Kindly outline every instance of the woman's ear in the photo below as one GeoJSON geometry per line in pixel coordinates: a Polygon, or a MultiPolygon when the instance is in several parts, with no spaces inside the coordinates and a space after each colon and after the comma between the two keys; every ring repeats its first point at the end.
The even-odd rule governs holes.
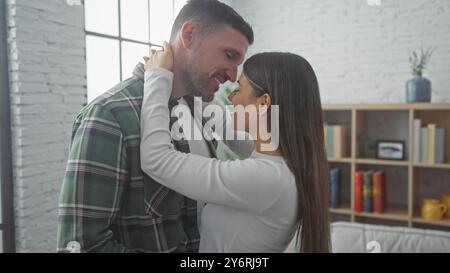
{"type": "Polygon", "coordinates": [[[270,109],[271,103],[271,98],[269,94],[266,93],[264,94],[258,98],[258,104],[261,112],[259,113],[263,114],[268,113],[266,112],[270,109]]]}
{"type": "Polygon", "coordinates": [[[186,21],[182,26],[180,31],[182,44],[184,47],[188,49],[191,48],[194,41],[194,34],[196,33],[197,29],[194,23],[190,21],[186,21]]]}
{"type": "Polygon", "coordinates": [[[260,97],[259,98],[260,102],[258,103],[262,106],[266,106],[268,109],[271,105],[271,98],[269,94],[266,93],[264,94],[260,97]]]}

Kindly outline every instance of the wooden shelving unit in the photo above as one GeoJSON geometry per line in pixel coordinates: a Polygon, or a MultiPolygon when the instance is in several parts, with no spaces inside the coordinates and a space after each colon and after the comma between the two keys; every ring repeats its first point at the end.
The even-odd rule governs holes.
{"type": "Polygon", "coordinates": [[[421,168],[442,169],[449,169],[450,171],[450,164],[433,164],[435,165],[429,164],[413,164],[413,167],[421,168]]]}
{"type": "Polygon", "coordinates": [[[417,104],[323,104],[325,122],[338,125],[346,125],[351,128],[350,139],[351,146],[350,157],[344,158],[329,158],[329,165],[347,169],[346,182],[345,193],[340,208],[330,209],[331,215],[354,222],[364,222],[366,218],[372,222],[378,221],[382,224],[388,222],[405,226],[450,230],[450,219],[431,221],[425,220],[420,217],[420,209],[424,198],[435,198],[440,199],[441,194],[450,193],[450,104],[439,104],[421,103],[417,104]],[[385,168],[392,173],[390,178],[388,174],[386,184],[390,184],[391,188],[387,185],[388,191],[387,207],[385,212],[380,214],[354,211],[354,173],[360,170],[385,168]],[[423,126],[429,123],[434,123],[445,130],[445,160],[444,164],[413,163],[413,120],[420,117],[423,126]],[[383,140],[400,140],[405,142],[406,156],[405,160],[400,161],[390,160],[380,160],[366,154],[360,149],[359,136],[362,132],[374,139],[383,140]],[[433,191],[434,186],[437,190],[433,191]]]}
{"type": "Polygon", "coordinates": [[[341,207],[339,208],[330,208],[330,212],[332,213],[344,215],[351,215],[352,213],[351,204],[350,200],[343,200],[341,203],[341,207]]]}
{"type": "Polygon", "coordinates": [[[424,224],[432,226],[436,226],[449,227],[450,225],[450,219],[438,220],[434,221],[424,220],[418,216],[413,218],[413,222],[416,223],[424,224]]]}
{"type": "Polygon", "coordinates": [[[359,212],[355,212],[355,215],[358,216],[370,218],[384,219],[389,220],[399,220],[408,221],[408,210],[407,206],[395,205],[397,206],[392,206],[388,207],[384,213],[373,213],[359,212]]]}
{"type": "Polygon", "coordinates": [[[354,161],[358,164],[367,165],[372,165],[391,166],[408,166],[410,162],[406,161],[392,161],[386,160],[368,159],[357,159],[354,161]]]}
{"type": "Polygon", "coordinates": [[[329,158],[328,160],[329,162],[338,163],[351,163],[352,161],[352,159],[350,158],[340,158],[342,159],[329,158]]]}
{"type": "Polygon", "coordinates": [[[330,212],[335,214],[350,215],[351,215],[352,212],[350,207],[348,208],[338,208],[336,209],[330,208],[330,212]]]}

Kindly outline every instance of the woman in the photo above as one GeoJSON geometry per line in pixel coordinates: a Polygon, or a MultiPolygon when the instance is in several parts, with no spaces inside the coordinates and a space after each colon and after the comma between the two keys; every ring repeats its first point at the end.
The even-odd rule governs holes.
{"type": "MultiPolygon", "coordinates": [[[[266,151],[262,148],[265,143],[258,134],[253,135],[256,149],[248,160],[224,161],[178,152],[171,148],[171,135],[168,127],[170,113],[167,105],[172,89],[172,66],[173,59],[170,47],[166,44],[163,51],[153,52],[151,57],[147,58],[141,121],[141,163],[143,171],[160,183],[192,199],[207,202],[201,216],[201,233],[200,252],[283,252],[296,234],[300,252],[330,252],[330,237],[328,207],[328,169],[324,146],[322,111],[317,81],[313,70],[307,61],[298,55],[286,53],[265,53],[254,55],[244,63],[243,72],[239,80],[239,89],[229,95],[233,105],[256,105],[259,115],[264,115],[271,105],[279,105],[279,147],[273,151],[266,151]]],[[[248,131],[250,121],[246,117],[245,126],[248,131]]]]}

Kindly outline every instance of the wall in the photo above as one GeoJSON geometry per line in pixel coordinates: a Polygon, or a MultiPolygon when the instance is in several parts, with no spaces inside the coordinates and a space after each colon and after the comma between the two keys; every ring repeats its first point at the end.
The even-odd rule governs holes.
{"type": "Polygon", "coordinates": [[[16,236],[16,251],[21,252],[54,252],[56,248],[57,206],[60,187],[65,168],[72,124],[76,115],[86,100],[86,72],[84,52],[85,40],[84,33],[83,10],[81,6],[72,6],[61,0],[47,0],[43,1],[27,0],[7,0],[7,13],[10,78],[13,143],[13,168],[15,188],[16,236]]]}
{"type": "Polygon", "coordinates": [[[252,24],[255,32],[255,42],[249,51],[249,55],[263,51],[290,51],[304,56],[313,66],[319,79],[323,103],[354,103],[405,102],[405,83],[411,76],[408,58],[408,50],[419,49],[421,45],[438,47],[424,76],[432,80],[433,92],[432,102],[450,102],[450,0],[381,0],[381,6],[369,6],[365,0],[281,0],[277,1],[265,0],[233,0],[232,4],[240,14],[252,24]]]}

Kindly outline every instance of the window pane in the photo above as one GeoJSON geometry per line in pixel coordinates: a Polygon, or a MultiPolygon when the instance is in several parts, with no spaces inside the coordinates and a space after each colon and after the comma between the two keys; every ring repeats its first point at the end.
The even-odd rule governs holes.
{"type": "Polygon", "coordinates": [[[151,43],[155,44],[162,45],[164,41],[168,41],[170,38],[170,34],[173,21],[173,10],[172,1],[164,0],[150,0],[150,39],[151,43]]]}
{"type": "Polygon", "coordinates": [[[150,47],[146,45],[128,42],[122,42],[122,75],[124,79],[131,77],[134,69],[136,65],[140,62],[144,63],[143,56],[149,56],[149,51],[150,47]]]}
{"type": "Polygon", "coordinates": [[[132,1],[121,1],[121,32],[123,37],[140,41],[147,42],[149,41],[149,29],[148,0],[134,0],[132,1]]]}
{"type": "Polygon", "coordinates": [[[183,6],[186,4],[187,0],[174,0],[174,20],[175,18],[178,14],[183,6]]]}
{"type": "Polygon", "coordinates": [[[86,37],[86,51],[87,73],[87,81],[88,103],[112,87],[120,81],[119,43],[120,41],[88,35],[86,37]]]}
{"type": "Polygon", "coordinates": [[[117,0],[85,0],[85,22],[86,30],[106,34],[118,36],[118,4],[117,0]]]}

